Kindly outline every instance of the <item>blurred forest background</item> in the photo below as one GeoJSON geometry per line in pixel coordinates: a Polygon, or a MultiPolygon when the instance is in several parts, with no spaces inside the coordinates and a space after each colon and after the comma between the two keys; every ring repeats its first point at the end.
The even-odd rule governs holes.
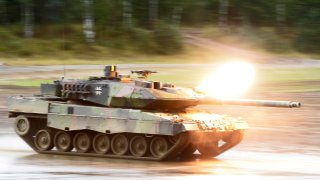
{"type": "Polygon", "coordinates": [[[2,58],[36,58],[53,57],[65,59],[72,58],[101,58],[117,56],[128,56],[143,55],[166,56],[187,53],[192,50],[184,40],[185,35],[191,34],[217,42],[233,46],[244,47],[248,49],[277,54],[305,54],[318,56],[320,51],[320,0],[314,0],[198,0],[71,0],[0,0],[0,54],[2,58]]]}

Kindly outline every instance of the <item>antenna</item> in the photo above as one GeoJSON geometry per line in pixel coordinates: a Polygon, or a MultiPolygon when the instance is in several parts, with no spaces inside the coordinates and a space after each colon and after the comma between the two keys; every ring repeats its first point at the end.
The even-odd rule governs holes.
{"type": "Polygon", "coordinates": [[[63,75],[62,79],[64,79],[66,76],[66,71],[65,64],[64,62],[63,69],[63,75]]]}
{"type": "MultiPolygon", "coordinates": [[[[65,35],[66,31],[65,33],[66,29],[66,14],[65,12],[66,8],[66,4],[67,3],[63,2],[62,7],[60,11],[60,13],[64,14],[62,15],[63,21],[63,29],[62,34],[63,42],[62,47],[63,51],[66,51],[66,33],[65,35]]],[[[65,68],[66,64],[65,65],[66,61],[64,60],[63,63],[63,75],[62,80],[65,79],[66,75],[66,66],[65,68]]],[[[64,56],[63,54],[62,58],[64,59],[64,56]]]]}

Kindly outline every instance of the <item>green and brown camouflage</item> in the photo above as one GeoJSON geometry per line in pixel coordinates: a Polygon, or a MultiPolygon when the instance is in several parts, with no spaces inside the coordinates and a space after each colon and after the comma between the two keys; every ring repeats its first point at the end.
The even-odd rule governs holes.
{"type": "Polygon", "coordinates": [[[55,81],[55,84],[42,84],[41,86],[42,94],[47,95],[52,95],[60,97],[67,100],[74,100],[85,101],[104,106],[111,107],[131,108],[140,109],[172,109],[170,110],[182,109],[196,105],[198,100],[195,96],[196,94],[189,91],[184,88],[175,88],[163,86],[156,89],[152,86],[154,82],[143,80],[134,80],[124,81],[119,78],[107,79],[100,78],[102,79],[96,79],[84,81],[71,80],[63,80],[55,81]]]}
{"type": "Polygon", "coordinates": [[[87,143],[94,148],[95,153],[87,154],[95,156],[101,152],[97,148],[103,145],[95,140],[102,134],[108,138],[112,139],[110,143],[112,150],[106,150],[104,156],[126,158],[161,160],[169,157],[192,153],[197,149],[205,156],[216,156],[238,144],[242,140],[243,130],[248,129],[248,124],[240,119],[207,112],[196,111],[192,107],[201,104],[210,104],[219,105],[223,104],[251,106],[286,107],[301,107],[299,102],[233,99],[223,100],[204,97],[191,89],[179,87],[169,84],[164,84],[146,80],[147,75],[155,71],[133,71],[143,76],[137,79],[132,79],[127,76],[118,75],[114,66],[105,66],[105,77],[92,77],[87,80],[57,80],[52,84],[41,84],[41,95],[29,97],[17,96],[8,98],[8,105],[9,117],[16,117],[15,130],[35,151],[42,153],[65,153],[70,151],[74,145],[77,152],[83,152],[83,146],[87,143]],[[148,146],[151,155],[145,152],[137,156],[136,152],[141,152],[143,142],[148,146]],[[84,134],[89,139],[86,143],[78,144],[78,136],[83,138],[84,134]],[[130,153],[127,147],[125,154],[116,150],[129,146],[130,140],[130,153]],[[65,142],[69,139],[72,145],[64,150],[65,142]],[[119,137],[128,139],[117,142],[119,137]],[[59,139],[61,134],[69,138],[59,139]],[[225,141],[224,145],[219,145],[219,141],[225,141]],[[52,151],[53,146],[58,150],[52,151]],[[76,140],[71,141],[74,135],[76,140]],[[93,140],[88,137],[94,136],[93,140]],[[116,146],[122,143],[121,147],[116,146]],[[136,138],[140,140],[135,142],[136,138]],[[161,154],[163,150],[167,151],[161,154]]]}

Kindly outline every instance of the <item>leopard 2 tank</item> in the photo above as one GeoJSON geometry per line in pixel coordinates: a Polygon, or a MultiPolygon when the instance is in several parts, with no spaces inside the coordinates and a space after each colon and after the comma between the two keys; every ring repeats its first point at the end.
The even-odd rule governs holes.
{"type": "Polygon", "coordinates": [[[170,84],[146,80],[148,75],[156,72],[147,70],[131,72],[139,74],[140,78],[132,79],[128,76],[119,75],[116,70],[116,66],[105,66],[104,77],[91,77],[87,80],[62,79],[55,81],[51,84],[41,84],[41,94],[30,97],[16,96],[8,98],[8,110],[10,118],[15,118],[14,127],[16,133],[35,151],[39,153],[105,157],[150,160],[167,160],[182,156],[186,157],[191,156],[197,149],[203,157],[214,157],[228,150],[238,144],[243,138],[244,130],[248,128],[248,124],[241,119],[205,112],[197,111],[192,107],[202,104],[213,104],[218,105],[222,104],[258,106],[285,107],[300,107],[300,102],[252,100],[236,99],[222,100],[204,97],[191,89],[179,87],[170,84]]]}

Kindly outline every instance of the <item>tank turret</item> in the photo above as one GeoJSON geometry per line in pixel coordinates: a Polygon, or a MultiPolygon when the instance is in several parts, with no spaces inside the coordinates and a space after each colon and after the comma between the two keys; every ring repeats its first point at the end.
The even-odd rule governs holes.
{"type": "Polygon", "coordinates": [[[166,84],[156,81],[149,81],[146,79],[149,74],[157,72],[148,70],[130,71],[139,75],[139,79],[132,79],[128,76],[120,76],[116,70],[116,66],[106,66],[104,70],[104,77],[90,77],[89,80],[58,80],[53,83],[55,84],[41,84],[41,93],[44,95],[52,95],[60,97],[65,100],[76,100],[80,102],[89,102],[103,106],[112,107],[161,110],[162,109],[179,110],[198,105],[199,104],[211,104],[218,105],[225,104],[245,106],[257,106],[280,107],[300,107],[300,103],[296,102],[282,101],[258,100],[236,99],[216,99],[208,97],[206,98],[201,97],[194,91],[192,89],[177,87],[171,84],[166,84]]]}
{"type": "Polygon", "coordinates": [[[150,74],[156,72],[147,70],[139,71],[131,71],[140,75],[142,75],[137,79],[129,79],[128,76],[122,76],[117,74],[115,66],[106,66],[104,71],[105,77],[92,77],[87,80],[58,80],[53,83],[55,84],[41,84],[41,94],[46,95],[51,95],[59,97],[65,100],[76,100],[84,103],[88,102],[103,106],[110,107],[132,108],[145,109],[183,109],[197,104],[197,98],[193,95],[186,92],[185,88],[174,88],[174,86],[170,84],[162,84],[156,81],[149,81],[145,78],[150,74]]]}

